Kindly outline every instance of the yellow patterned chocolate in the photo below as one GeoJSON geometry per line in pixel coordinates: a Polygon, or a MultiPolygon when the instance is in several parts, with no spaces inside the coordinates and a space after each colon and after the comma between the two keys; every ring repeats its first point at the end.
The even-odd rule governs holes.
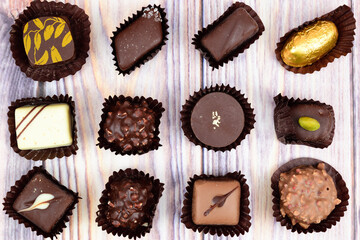
{"type": "Polygon", "coordinates": [[[32,20],[26,23],[23,29],[23,39],[25,52],[31,65],[47,65],[61,62],[69,60],[73,58],[75,52],[75,48],[72,35],[68,24],[66,20],[60,17],[41,17],[32,20]]]}
{"type": "Polygon", "coordinates": [[[333,49],[336,45],[338,37],[338,31],[336,26],[333,22],[329,21],[318,21],[293,34],[290,37],[286,42],[281,52],[281,56],[285,64],[294,67],[303,67],[312,64],[317,61],[333,49]]]}

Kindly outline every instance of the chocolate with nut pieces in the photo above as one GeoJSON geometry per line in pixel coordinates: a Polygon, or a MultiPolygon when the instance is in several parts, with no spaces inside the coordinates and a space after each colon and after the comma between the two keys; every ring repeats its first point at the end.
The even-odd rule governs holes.
{"type": "Polygon", "coordinates": [[[105,100],[102,117],[100,124],[99,136],[98,139],[100,148],[109,149],[117,154],[125,155],[138,154],[143,154],[149,151],[157,149],[160,145],[159,130],[160,120],[162,112],[166,110],[162,107],[162,103],[152,98],[136,97],[135,98],[122,96],[118,96],[110,97],[105,100]]]}
{"type": "Polygon", "coordinates": [[[301,166],[294,168],[287,172],[280,174],[279,189],[281,195],[280,202],[280,211],[283,217],[287,216],[291,219],[292,225],[298,224],[305,229],[309,228],[310,224],[318,224],[332,212],[336,205],[340,204],[341,200],[337,198],[337,191],[333,181],[326,171],[324,163],[319,163],[315,169],[313,166],[301,166]]]}

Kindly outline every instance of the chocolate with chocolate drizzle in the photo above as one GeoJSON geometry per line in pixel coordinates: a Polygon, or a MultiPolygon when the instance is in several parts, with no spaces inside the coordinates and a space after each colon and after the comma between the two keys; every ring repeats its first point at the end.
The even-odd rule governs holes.
{"type": "Polygon", "coordinates": [[[212,201],[214,204],[210,206],[210,208],[206,211],[204,212],[204,216],[206,216],[216,207],[222,207],[225,203],[226,199],[240,186],[238,186],[234,188],[234,189],[227,193],[223,195],[215,196],[212,200],[212,201]]]}

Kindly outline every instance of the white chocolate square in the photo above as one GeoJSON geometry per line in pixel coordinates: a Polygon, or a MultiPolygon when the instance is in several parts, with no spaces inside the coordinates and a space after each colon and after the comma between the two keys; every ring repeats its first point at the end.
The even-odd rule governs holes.
{"type": "Polygon", "coordinates": [[[73,142],[72,135],[72,118],[69,105],[64,103],[56,104],[33,106],[25,106],[15,109],[15,122],[17,141],[18,148],[21,150],[36,150],[66,146],[70,146],[73,142]]]}

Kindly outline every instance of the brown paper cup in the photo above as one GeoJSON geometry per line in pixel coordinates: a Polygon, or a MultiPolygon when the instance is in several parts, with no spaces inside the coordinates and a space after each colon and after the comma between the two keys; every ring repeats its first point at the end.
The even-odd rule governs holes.
{"type": "Polygon", "coordinates": [[[245,232],[248,232],[251,225],[250,219],[249,196],[250,196],[249,187],[246,182],[244,175],[243,176],[240,171],[238,172],[228,173],[224,176],[220,176],[216,177],[212,175],[207,175],[203,174],[199,176],[195,175],[188,181],[188,185],[186,188],[186,192],[184,196],[183,208],[182,209],[181,221],[188,229],[192,229],[195,233],[197,231],[199,232],[208,233],[212,235],[216,235],[221,236],[221,235],[228,236],[230,235],[231,237],[245,234],[245,232]],[[241,188],[240,210],[239,223],[236,225],[231,226],[227,225],[197,225],[193,222],[192,217],[192,207],[193,189],[195,181],[201,179],[209,179],[220,180],[229,179],[239,181],[241,188]]]}
{"type": "Polygon", "coordinates": [[[48,81],[58,80],[69,75],[73,75],[82,68],[85,63],[88,56],[90,37],[90,23],[88,15],[84,11],[84,10],[75,5],[60,3],[35,0],[30,5],[15,21],[10,32],[10,41],[12,54],[15,62],[26,75],[34,80],[43,82],[48,81]],[[57,63],[43,66],[32,66],[29,62],[27,55],[24,48],[23,37],[23,28],[27,22],[33,19],[46,16],[51,16],[66,17],[69,21],[69,26],[72,33],[73,39],[75,46],[75,54],[73,58],[67,61],[57,63]]]}
{"type": "Polygon", "coordinates": [[[68,157],[74,154],[75,155],[78,149],[77,140],[77,130],[75,116],[75,103],[69,95],[62,95],[58,96],[54,95],[53,97],[48,96],[44,98],[43,97],[37,98],[26,98],[17,100],[11,103],[11,106],[9,106],[8,117],[8,127],[10,134],[10,145],[16,153],[25,158],[29,160],[35,160],[33,161],[42,160],[57,158],[68,157]],[[73,141],[72,145],[64,147],[51,148],[38,150],[20,150],[17,145],[16,129],[15,124],[15,109],[23,106],[30,105],[54,104],[56,103],[65,103],[69,105],[72,117],[73,125],[73,137],[72,135],[73,141]]]}
{"type": "Polygon", "coordinates": [[[160,198],[164,189],[164,184],[159,181],[159,179],[155,179],[148,174],[145,175],[145,173],[136,169],[131,169],[129,168],[125,170],[120,170],[117,172],[113,172],[113,175],[109,177],[108,183],[106,183],[105,188],[100,199],[100,203],[98,206],[97,216],[96,221],[101,228],[109,234],[112,233],[115,237],[115,235],[122,236],[135,239],[145,235],[147,233],[149,233],[152,227],[152,221],[155,214],[156,208],[160,198]],[[151,201],[147,203],[147,214],[145,218],[144,222],[149,223],[147,227],[141,224],[134,229],[113,226],[111,222],[106,218],[106,213],[108,206],[110,186],[112,182],[117,181],[123,179],[140,179],[152,184],[153,187],[152,190],[154,197],[151,201]]]}
{"type": "Polygon", "coordinates": [[[330,165],[325,162],[316,159],[310,158],[298,158],[290,161],[283,165],[274,172],[271,179],[271,186],[273,190],[273,215],[276,219],[276,221],[280,222],[282,226],[284,226],[289,229],[293,232],[304,233],[321,232],[325,232],[338,222],[339,222],[341,217],[343,217],[345,212],[347,208],[349,198],[348,189],[341,175],[330,165]],[[294,168],[300,166],[312,166],[316,167],[320,163],[325,163],[325,169],[332,178],[336,187],[337,191],[337,197],[341,200],[340,204],[335,206],[335,208],[326,219],[322,220],[319,224],[311,224],[308,229],[304,229],[298,224],[292,225],[290,218],[287,216],[283,217],[280,212],[280,196],[279,187],[280,174],[289,171],[294,168]]]}
{"type": "Polygon", "coordinates": [[[120,96],[108,97],[103,104],[103,110],[102,108],[103,113],[101,117],[100,128],[98,132],[99,136],[98,137],[98,144],[97,144],[100,148],[109,149],[117,155],[128,155],[143,154],[148,152],[152,150],[157,150],[161,146],[160,141],[159,135],[160,133],[159,129],[160,121],[162,114],[165,110],[162,106],[162,103],[155,99],[142,97],[137,97],[133,98],[131,97],[127,97],[120,95],[120,96]],[[154,111],[155,115],[155,127],[156,129],[154,133],[154,137],[151,143],[146,146],[134,148],[130,151],[124,151],[119,145],[114,142],[110,143],[104,136],[104,125],[109,112],[110,112],[117,102],[124,103],[126,100],[133,104],[141,104],[141,102],[146,101],[149,106],[148,107],[154,111]]]}
{"type": "Polygon", "coordinates": [[[190,97],[182,107],[181,116],[182,128],[186,137],[192,142],[196,145],[199,145],[210,150],[219,151],[227,151],[236,148],[246,136],[254,127],[255,120],[254,109],[251,108],[250,104],[241,92],[236,90],[235,88],[231,88],[228,84],[227,86],[221,85],[214,85],[216,86],[207,87],[196,92],[190,97]],[[228,94],[235,98],[239,103],[243,109],[245,117],[245,122],[244,129],[236,140],[231,144],[225,147],[215,147],[209,146],[201,142],[195,135],[192,129],[190,120],[192,112],[197,102],[204,96],[208,94],[214,92],[223,92],[228,94]]]}
{"type": "Polygon", "coordinates": [[[334,112],[332,106],[322,103],[318,101],[303,99],[293,99],[295,98],[287,99],[289,98],[280,94],[273,98],[274,99],[276,106],[274,110],[274,122],[276,134],[279,141],[285,144],[297,144],[304,145],[317,148],[325,148],[329,146],[332,142],[334,136],[335,126],[335,121],[334,112]],[[303,141],[296,138],[293,120],[289,115],[290,107],[299,104],[313,104],[324,107],[328,111],[331,116],[334,123],[329,134],[326,139],[315,141],[303,141]]]}
{"type": "Polygon", "coordinates": [[[343,5],[332,11],[318,18],[316,18],[311,21],[306,22],[298,27],[291,30],[283,36],[277,44],[277,47],[275,51],[276,57],[282,66],[289,71],[302,74],[313,73],[314,71],[318,71],[322,68],[327,66],[327,64],[334,61],[334,59],[339,58],[342,56],[346,56],[347,54],[352,52],[353,42],[355,33],[356,25],[356,21],[353,13],[350,7],[343,5]],[[303,29],[307,26],[316,22],[320,20],[325,20],[332,21],[336,25],[339,34],[337,43],[335,47],[328,53],[323,57],[311,65],[306,66],[302,67],[293,67],[285,64],[281,56],[281,52],[286,42],[294,33],[299,31],[303,29]]]}
{"type": "Polygon", "coordinates": [[[36,232],[36,234],[45,238],[49,237],[49,238],[53,239],[56,235],[61,233],[66,226],[66,222],[69,222],[69,219],[75,206],[79,201],[80,198],[77,193],[75,193],[71,190],[62,185],[51,175],[45,170],[41,167],[35,167],[19,179],[21,180],[16,181],[15,185],[11,187],[11,190],[9,191],[4,199],[4,204],[3,202],[4,207],[3,209],[10,217],[19,222],[19,224],[24,224],[26,228],[31,228],[32,231],[36,232]],[[51,233],[45,232],[30,221],[18,213],[13,207],[15,201],[21,192],[36,173],[41,173],[49,179],[54,182],[62,189],[70,194],[74,196],[74,202],[69,206],[64,215],[52,229],[51,233]]]}
{"type": "Polygon", "coordinates": [[[230,61],[231,61],[241,53],[242,53],[247,49],[261,36],[265,28],[260,18],[254,10],[249,6],[242,2],[236,2],[230,6],[220,17],[211,24],[199,31],[194,36],[192,44],[194,44],[196,49],[198,49],[208,61],[213,70],[216,68],[217,69],[230,61]],[[201,39],[215,28],[238,8],[242,8],[246,10],[253,19],[257,22],[259,29],[257,33],[234,50],[218,62],[211,54],[201,43],[201,39]]]}
{"type": "Polygon", "coordinates": [[[167,39],[168,41],[167,35],[169,34],[168,29],[169,27],[167,23],[168,21],[166,17],[166,13],[164,8],[163,7],[162,9],[160,5],[148,5],[147,7],[143,7],[142,10],[139,11],[131,17],[128,18],[128,20],[124,20],[124,23],[120,24],[120,27],[115,29],[117,30],[113,32],[113,36],[111,38],[112,41],[111,46],[113,50],[112,52],[115,67],[118,72],[124,76],[131,73],[133,71],[138,67],[140,68],[140,67],[148,61],[152,59],[161,49],[166,43],[167,39]],[[151,8],[153,7],[158,9],[162,19],[162,27],[163,37],[162,41],[158,46],[151,50],[142,57],[130,68],[124,71],[120,69],[116,55],[115,44],[115,38],[117,34],[124,30],[143,15],[143,11],[147,8],[151,8]]]}

